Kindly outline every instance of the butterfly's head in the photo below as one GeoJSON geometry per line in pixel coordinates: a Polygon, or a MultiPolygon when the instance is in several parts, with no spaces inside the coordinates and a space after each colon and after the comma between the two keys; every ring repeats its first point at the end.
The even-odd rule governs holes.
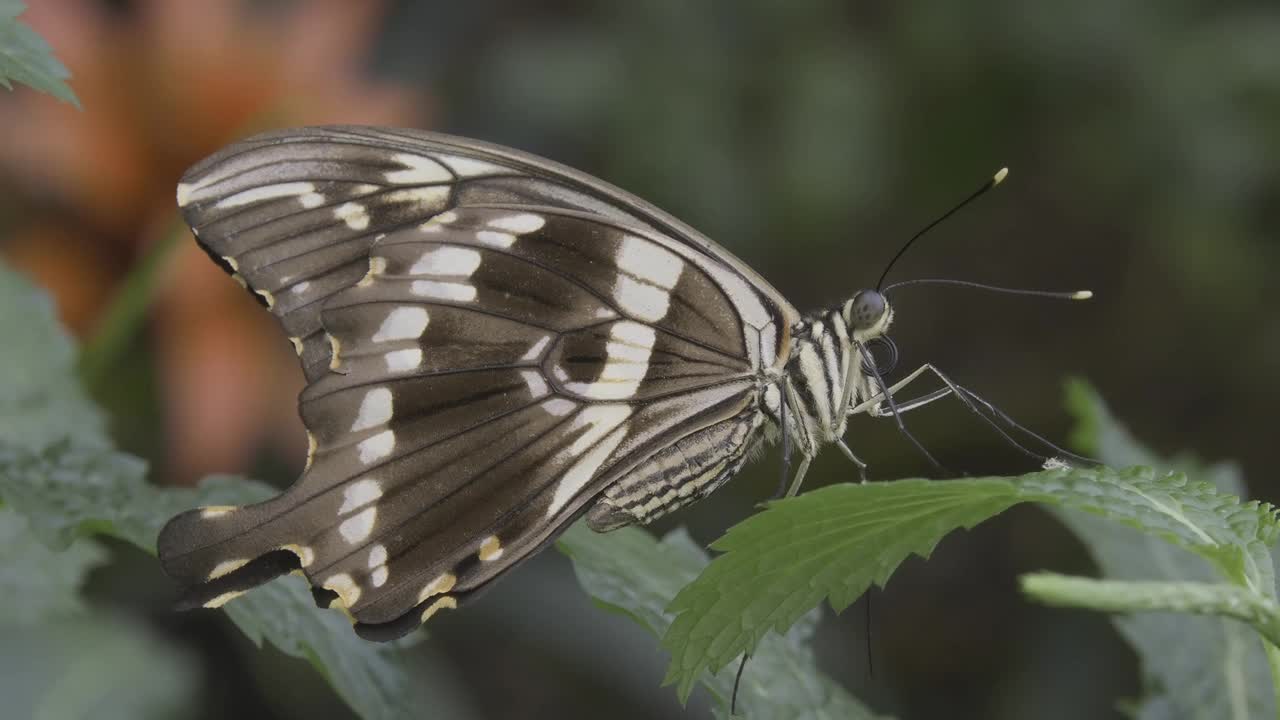
{"type": "Polygon", "coordinates": [[[863,289],[843,304],[841,312],[851,338],[856,341],[864,342],[885,335],[893,319],[893,311],[884,295],[876,289],[863,289]]]}

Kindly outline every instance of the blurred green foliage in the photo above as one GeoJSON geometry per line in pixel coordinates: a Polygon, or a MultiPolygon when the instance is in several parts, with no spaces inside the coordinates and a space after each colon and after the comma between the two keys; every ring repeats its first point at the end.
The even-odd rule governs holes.
{"type": "MultiPolygon", "coordinates": [[[[571,527],[560,539],[557,546],[573,560],[575,573],[584,590],[603,608],[623,614],[645,628],[656,639],[667,633],[674,616],[669,605],[677,592],[704,571],[709,561],[708,553],[691,540],[686,531],[678,529],[659,541],[642,528],[626,528],[603,535],[592,532],[581,522],[571,527]]],[[[745,669],[736,704],[737,714],[759,720],[816,720],[820,718],[844,718],[848,720],[875,720],[876,716],[818,668],[811,643],[821,614],[814,610],[790,624],[782,633],[769,636],[752,649],[748,674],[745,669]]],[[[737,673],[732,666],[717,673],[700,673],[698,679],[715,697],[715,717],[729,717],[737,673]]]]}
{"type": "Polygon", "coordinates": [[[52,54],[47,43],[25,23],[18,19],[25,9],[25,4],[16,0],[3,0],[0,4],[0,85],[11,91],[15,81],[52,95],[79,108],[79,102],[66,82],[70,73],[52,54]]]}

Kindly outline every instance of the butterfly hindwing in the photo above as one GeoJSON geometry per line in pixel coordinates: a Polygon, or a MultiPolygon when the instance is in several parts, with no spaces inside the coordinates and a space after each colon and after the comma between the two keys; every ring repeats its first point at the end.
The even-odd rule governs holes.
{"type": "Polygon", "coordinates": [[[737,463],[758,428],[757,395],[762,368],[778,366],[793,311],[773,298],[776,293],[703,238],[671,237],[672,220],[597,181],[533,158],[480,145],[455,148],[439,137],[343,128],[275,135],[236,146],[194,169],[180,195],[202,243],[263,297],[297,343],[309,380],[299,406],[313,446],[305,473],[286,493],[256,506],[194,510],[172,520],[159,539],[165,570],[192,588],[192,598],[218,602],[290,566],[259,561],[287,550],[322,596],[349,610],[364,633],[379,638],[401,634],[441,607],[451,607],[544,545],[612,485],[676,442],[738,418],[754,419],[753,430],[727,458],[737,463]]]}

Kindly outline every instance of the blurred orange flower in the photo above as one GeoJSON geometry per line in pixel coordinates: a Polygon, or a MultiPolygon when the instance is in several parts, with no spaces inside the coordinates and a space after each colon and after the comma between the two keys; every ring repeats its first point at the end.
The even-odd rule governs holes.
{"type": "MultiPolygon", "coordinates": [[[[2,251],[8,260],[54,292],[64,321],[78,334],[90,334],[121,280],[147,248],[176,230],[174,187],[186,167],[230,141],[266,127],[338,122],[422,126],[426,119],[426,99],[414,89],[369,78],[365,66],[387,7],[380,1],[319,0],[275,5],[227,0],[139,0],[122,7],[99,0],[41,0],[23,15],[69,68],[83,111],[27,90],[0,99],[0,132],[10,140],[0,145],[0,179],[12,223],[2,251]]],[[[165,272],[167,281],[153,310],[151,329],[167,416],[173,482],[190,482],[209,472],[241,470],[264,441],[299,449],[302,435],[294,398],[302,383],[295,357],[270,318],[187,239],[165,272]]]]}

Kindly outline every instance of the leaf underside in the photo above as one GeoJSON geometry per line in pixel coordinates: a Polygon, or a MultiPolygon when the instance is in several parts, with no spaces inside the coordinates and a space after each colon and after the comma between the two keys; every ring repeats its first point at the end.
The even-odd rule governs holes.
{"type": "MultiPolygon", "coordinates": [[[[593,533],[580,522],[562,536],[557,546],[570,557],[582,587],[603,607],[628,616],[658,638],[671,626],[672,614],[664,610],[678,590],[694,578],[708,564],[708,554],[682,530],[674,531],[659,542],[643,529],[631,527],[604,534],[593,533]]],[[[754,653],[744,673],[738,699],[738,714],[756,720],[789,720],[793,718],[845,718],[857,720],[876,716],[818,668],[811,641],[820,614],[815,610],[802,617],[786,634],[769,636],[754,653]]],[[[705,675],[700,679],[716,700],[714,709],[718,717],[727,717],[736,665],[713,675],[705,675]]]]}
{"type": "Polygon", "coordinates": [[[30,27],[17,18],[25,11],[25,4],[13,0],[1,0],[0,5],[0,85],[12,90],[12,83],[17,82],[51,95],[78,108],[80,103],[66,81],[71,73],[54,57],[48,43],[30,27]]]}
{"type": "MultiPolygon", "coordinates": [[[[263,484],[232,477],[213,477],[196,489],[161,489],[147,482],[145,462],[112,449],[100,413],[88,400],[73,377],[74,349],[67,335],[55,325],[53,310],[45,296],[12,271],[0,266],[0,331],[6,339],[6,370],[17,379],[0,386],[0,518],[11,513],[26,523],[28,536],[44,544],[60,563],[90,566],[101,558],[83,538],[96,535],[114,536],[154,555],[158,529],[176,512],[200,505],[246,504],[271,496],[276,491],[263,484]]],[[[301,578],[285,578],[223,607],[243,633],[259,644],[264,641],[315,666],[345,700],[364,718],[409,718],[430,704],[428,686],[400,656],[399,648],[360,641],[340,613],[318,609],[301,578]]],[[[12,590],[22,597],[15,602],[37,603],[37,583],[26,579],[12,590]]],[[[58,579],[68,589],[81,577],[58,579]]],[[[0,576],[0,591],[7,590],[4,576],[0,576]]],[[[68,610],[79,605],[73,601],[64,601],[68,610]]]]}

